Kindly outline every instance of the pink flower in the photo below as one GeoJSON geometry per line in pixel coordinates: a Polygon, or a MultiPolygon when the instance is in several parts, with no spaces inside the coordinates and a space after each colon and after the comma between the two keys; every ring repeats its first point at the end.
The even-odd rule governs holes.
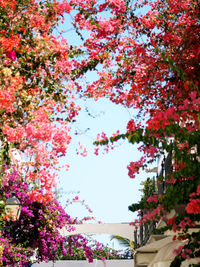
{"type": "Polygon", "coordinates": [[[13,50],[9,51],[6,53],[6,56],[14,61],[16,58],[16,52],[13,50]]]}
{"type": "Polygon", "coordinates": [[[135,178],[135,174],[137,173],[138,175],[139,171],[139,170],[143,165],[145,161],[145,159],[143,156],[139,161],[133,162],[129,162],[131,163],[127,166],[128,170],[128,174],[130,178],[135,178]]]}
{"type": "Polygon", "coordinates": [[[192,213],[196,214],[200,213],[200,200],[198,199],[190,199],[190,201],[186,208],[187,213],[192,213]]]}
{"type": "Polygon", "coordinates": [[[176,255],[177,255],[182,251],[183,247],[184,246],[180,246],[172,252],[176,255]]]}
{"type": "Polygon", "coordinates": [[[156,194],[152,196],[150,196],[147,200],[147,202],[156,202],[157,204],[158,198],[156,194]]]}
{"type": "Polygon", "coordinates": [[[131,132],[136,130],[136,126],[134,120],[132,119],[128,122],[127,127],[127,132],[131,132]]]}

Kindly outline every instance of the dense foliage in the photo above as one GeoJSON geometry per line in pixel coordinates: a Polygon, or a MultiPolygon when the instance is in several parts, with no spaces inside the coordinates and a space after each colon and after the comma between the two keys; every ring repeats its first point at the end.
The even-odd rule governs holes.
{"type": "MultiPolygon", "coordinates": [[[[122,252],[115,250],[96,241],[95,241],[88,239],[92,253],[92,257],[95,259],[101,260],[106,261],[104,260],[118,259],[122,259],[124,258],[124,254],[122,252]]],[[[66,255],[62,255],[62,254],[57,256],[57,260],[85,260],[87,259],[87,255],[86,255],[84,250],[82,246],[78,247],[75,248],[73,245],[73,241],[70,236],[67,240],[66,245],[66,251],[67,251],[66,255]],[[71,250],[71,247],[73,247],[73,250],[71,250]]]]}
{"type": "Polygon", "coordinates": [[[83,89],[86,96],[96,98],[107,97],[114,103],[138,110],[138,114],[127,123],[127,133],[118,133],[109,138],[103,132],[96,141],[96,155],[101,144],[107,149],[121,139],[126,139],[133,144],[141,144],[138,150],[144,153],[141,159],[128,165],[129,177],[134,178],[140,169],[146,168],[149,164],[154,162],[162,155],[172,155],[172,171],[167,175],[159,174],[159,183],[167,183],[167,187],[162,194],[155,193],[146,202],[142,201],[134,210],[141,210],[143,215],[140,223],[161,220],[166,221],[167,225],[165,230],[172,229],[175,233],[174,239],[188,239],[188,244],[177,252],[177,256],[171,266],[178,266],[185,259],[196,257],[200,256],[199,232],[189,233],[188,229],[198,225],[200,220],[200,183],[199,179],[200,167],[200,150],[199,146],[200,138],[199,115],[200,107],[199,84],[200,86],[199,69],[200,49],[199,51],[200,31],[199,19],[200,7],[197,0],[177,0],[135,1],[111,0],[98,2],[78,1],[72,0],[71,4],[77,11],[74,24],[84,39],[84,29],[91,33],[87,35],[84,45],[87,60],[83,60],[80,64],[87,66],[93,62],[98,70],[98,78],[83,89]],[[185,208],[183,213],[167,219],[169,212],[179,204],[183,204],[185,208]]]}
{"type": "MultiPolygon", "coordinates": [[[[65,155],[71,139],[70,134],[70,124],[80,108],[73,102],[73,82],[70,76],[74,65],[73,58],[76,52],[71,49],[63,38],[53,35],[58,23],[62,21],[64,13],[69,13],[71,8],[68,2],[21,0],[1,0],[0,5],[0,172],[0,207],[1,211],[0,218],[0,266],[25,266],[31,256],[36,255],[37,261],[55,259],[58,252],[66,255],[65,239],[58,231],[68,223],[72,224],[77,222],[68,215],[56,200],[54,196],[54,188],[56,184],[57,171],[59,170],[59,158],[65,155]],[[16,222],[13,213],[5,214],[5,204],[12,191],[22,204],[21,216],[16,222]]],[[[86,239],[80,235],[72,238],[74,247],[82,247],[87,258],[92,262],[92,252],[86,239]]],[[[68,168],[67,164],[61,168],[68,168]]]]}
{"type": "Polygon", "coordinates": [[[167,221],[167,227],[175,231],[178,238],[188,238],[188,243],[178,254],[175,260],[176,267],[186,258],[192,258],[200,255],[199,232],[190,234],[187,230],[200,222],[200,183],[199,116],[200,104],[199,87],[200,29],[199,20],[200,8],[197,0],[166,0],[146,1],[103,0],[99,2],[79,0],[64,1],[2,0],[0,4],[0,122],[1,199],[5,202],[12,189],[23,204],[22,216],[11,231],[7,231],[10,217],[4,217],[2,201],[1,240],[4,248],[0,249],[2,265],[15,266],[20,262],[24,262],[36,247],[38,259],[47,259],[49,255],[54,255],[56,241],[63,247],[63,242],[55,227],[71,219],[65,214],[55,201],[53,193],[59,160],[60,156],[65,156],[70,140],[70,125],[80,108],[74,103],[75,95],[97,99],[105,96],[115,103],[139,110],[138,115],[127,123],[127,132],[122,134],[118,132],[108,139],[104,132],[97,138],[95,154],[98,154],[99,144],[106,145],[106,150],[121,138],[126,139],[132,144],[143,143],[139,149],[144,154],[141,159],[128,165],[129,176],[133,179],[138,172],[153,162],[162,154],[171,154],[173,171],[166,177],[160,177],[159,180],[169,183],[164,195],[153,194],[145,206],[145,216],[141,219],[145,222],[162,219],[167,221]],[[79,48],[66,45],[68,41],[54,34],[57,24],[63,21],[65,13],[70,13],[73,18],[73,27],[83,41],[79,48]],[[184,214],[166,220],[167,214],[178,204],[185,204],[184,214]],[[97,79],[92,83],[84,85],[81,78],[89,70],[97,71],[97,79]],[[26,242],[20,240],[19,228],[26,237],[26,242]],[[33,234],[40,238],[36,240],[28,236],[33,234]],[[35,219],[39,223],[38,228],[32,223],[35,219]],[[52,225],[52,217],[55,221],[52,225]]]}

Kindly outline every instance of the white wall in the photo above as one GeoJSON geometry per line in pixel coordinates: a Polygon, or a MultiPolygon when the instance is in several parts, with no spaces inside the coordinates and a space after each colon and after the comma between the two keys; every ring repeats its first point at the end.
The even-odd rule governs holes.
{"type": "Polygon", "coordinates": [[[102,260],[97,260],[95,259],[92,264],[86,261],[74,261],[70,260],[66,261],[58,261],[54,262],[42,263],[33,264],[32,267],[134,267],[134,261],[132,260],[107,260],[105,264],[102,260]]]}
{"type": "Polygon", "coordinates": [[[67,236],[81,234],[103,234],[118,235],[129,239],[132,240],[134,239],[134,234],[135,226],[131,225],[128,223],[99,223],[101,224],[93,223],[84,223],[82,224],[77,224],[67,225],[61,229],[59,229],[60,234],[63,236],[67,236]],[[72,230],[68,231],[72,227],[74,228],[73,232],[72,230]]]}

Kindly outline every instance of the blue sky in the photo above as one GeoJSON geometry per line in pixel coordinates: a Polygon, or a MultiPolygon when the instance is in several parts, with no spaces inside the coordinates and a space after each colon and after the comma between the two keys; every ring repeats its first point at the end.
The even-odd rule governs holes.
{"type": "MultiPolygon", "coordinates": [[[[107,100],[101,100],[97,102],[90,100],[85,103],[91,113],[97,115],[95,119],[90,116],[83,110],[80,114],[75,125],[82,134],[72,136],[72,142],[66,157],[62,159],[62,163],[70,163],[70,171],[61,171],[58,186],[59,189],[66,193],[60,197],[61,204],[65,207],[66,200],[71,199],[77,195],[92,209],[93,214],[91,214],[79,203],[75,203],[69,206],[65,210],[73,217],[77,217],[80,219],[86,216],[95,216],[96,220],[105,223],[113,223],[130,222],[136,220],[136,213],[128,211],[128,206],[139,201],[142,193],[138,190],[143,186],[140,185],[141,181],[145,180],[147,176],[146,172],[137,175],[135,179],[130,179],[128,175],[127,165],[132,161],[139,159],[140,156],[135,146],[123,141],[118,147],[106,154],[100,153],[97,157],[94,153],[94,148],[93,141],[95,140],[97,133],[106,132],[108,136],[117,130],[125,131],[127,122],[131,116],[130,111],[112,103],[107,100]],[[76,154],[77,143],[80,141],[88,149],[88,157],[83,157],[76,154]],[[83,133],[88,128],[90,129],[83,133]],[[78,190],[80,193],[76,193],[78,190]]],[[[110,235],[94,235],[93,238],[116,249],[121,249],[118,242],[110,240],[110,235]]]]}
{"type": "MultiPolygon", "coordinates": [[[[133,213],[127,210],[129,205],[140,200],[141,192],[137,190],[143,187],[139,184],[147,177],[146,173],[139,174],[136,179],[130,179],[128,175],[127,165],[132,161],[138,160],[140,156],[135,146],[129,144],[125,141],[121,142],[114,150],[104,154],[100,153],[98,157],[94,153],[94,148],[93,141],[95,140],[97,133],[106,132],[108,136],[119,129],[121,132],[125,132],[127,122],[132,117],[131,112],[121,106],[112,103],[105,99],[97,102],[89,100],[82,105],[87,107],[91,114],[96,115],[94,119],[83,110],[80,114],[74,126],[80,134],[73,136],[73,140],[66,156],[61,163],[70,163],[70,171],[61,171],[61,176],[58,187],[62,190],[66,192],[60,199],[64,205],[67,198],[73,197],[77,194],[71,194],[70,191],[80,191],[79,195],[81,200],[83,198],[93,211],[98,220],[105,222],[129,222],[133,221],[135,217],[133,213]],[[76,151],[78,140],[88,149],[88,156],[84,157],[76,155],[76,151]]],[[[72,216],[80,218],[89,215],[80,204],[76,203],[69,208],[69,212],[72,216]]]]}

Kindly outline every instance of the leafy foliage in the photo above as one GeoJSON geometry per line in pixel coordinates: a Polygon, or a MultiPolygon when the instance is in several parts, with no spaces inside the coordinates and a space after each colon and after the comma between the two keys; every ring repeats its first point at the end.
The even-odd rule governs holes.
{"type": "MultiPolygon", "coordinates": [[[[177,251],[177,256],[172,264],[178,266],[186,258],[192,258],[199,255],[199,233],[191,233],[187,230],[200,222],[200,185],[199,181],[200,165],[200,130],[199,61],[200,57],[199,46],[199,3],[195,0],[179,1],[165,0],[132,2],[122,0],[82,1],[74,0],[68,1],[2,0],[0,4],[0,88],[0,160],[2,168],[1,186],[14,187],[18,196],[38,219],[40,215],[38,209],[47,214],[51,221],[50,203],[55,203],[53,192],[56,178],[59,158],[65,155],[71,140],[70,126],[80,109],[74,101],[75,95],[97,99],[103,97],[108,98],[114,103],[138,110],[138,114],[128,122],[125,133],[118,132],[108,139],[104,132],[97,138],[95,151],[98,155],[99,145],[104,145],[107,152],[119,139],[126,139],[132,144],[140,144],[139,150],[144,155],[136,162],[130,162],[128,166],[128,174],[132,178],[163,154],[171,154],[173,171],[166,176],[159,174],[159,180],[169,185],[163,194],[155,194],[133,209],[140,209],[143,214],[142,220],[146,222],[159,219],[166,220],[166,215],[178,204],[185,204],[184,213],[166,221],[168,228],[176,232],[176,238],[187,238],[189,250],[177,251]],[[64,20],[64,14],[69,13],[73,10],[73,24],[74,28],[83,41],[81,47],[69,47],[65,39],[53,35],[59,22],[64,20]],[[85,72],[97,71],[97,79],[84,85],[83,80],[85,72]],[[10,171],[16,165],[18,175],[4,173],[3,166],[4,162],[10,171]],[[16,188],[15,184],[26,186],[26,197],[21,195],[20,187],[16,188]],[[21,152],[24,161],[12,156],[16,151],[21,152]]],[[[4,255],[10,255],[1,259],[8,264],[23,262],[23,253],[16,259],[17,252],[12,249],[19,237],[10,235],[2,230],[8,218],[4,218],[1,223],[2,227],[1,231],[4,255]]],[[[23,244],[18,242],[22,250],[33,246],[28,240],[23,244]]],[[[9,194],[9,187],[2,194],[3,201],[9,194]]],[[[25,218],[25,225],[30,228],[31,218],[25,218]]],[[[44,225],[42,229],[47,227],[48,231],[42,231],[45,236],[53,230],[44,225]]],[[[49,253],[45,252],[39,252],[39,258],[49,253]]],[[[34,227],[29,233],[39,234],[34,227]]],[[[42,239],[38,247],[44,248],[42,239]]],[[[46,225],[48,220],[43,216],[46,225]]]]}
{"type": "MultiPolygon", "coordinates": [[[[104,245],[96,241],[92,241],[88,240],[90,244],[91,252],[93,260],[94,259],[105,260],[118,259],[122,259],[123,257],[123,255],[121,255],[120,251],[115,250],[108,247],[109,246],[104,246],[104,245]]],[[[83,247],[77,247],[72,250],[74,251],[70,251],[70,244],[73,242],[70,236],[66,244],[66,251],[67,251],[66,255],[63,255],[57,256],[57,260],[86,260],[87,258],[84,250],[83,247]]]]}
{"type": "Polygon", "coordinates": [[[87,11],[85,11],[86,2],[78,3],[72,0],[72,4],[77,11],[75,18],[76,27],[81,31],[86,29],[91,32],[84,47],[87,51],[89,60],[98,58],[100,66],[97,79],[85,88],[85,95],[96,98],[107,97],[113,102],[139,111],[137,115],[127,123],[127,130],[124,134],[118,132],[109,138],[103,133],[99,135],[95,143],[96,147],[95,153],[98,154],[101,144],[107,152],[119,139],[126,139],[132,144],[140,144],[139,151],[144,153],[142,158],[136,162],[130,162],[128,166],[128,175],[134,179],[141,169],[145,169],[149,163],[153,163],[162,155],[172,155],[172,172],[167,175],[159,174],[158,182],[168,184],[162,194],[154,194],[142,199],[140,203],[131,206],[131,210],[141,210],[141,222],[157,221],[161,219],[166,221],[168,228],[176,232],[176,237],[183,238],[182,231],[186,233],[189,240],[188,247],[191,241],[191,253],[178,251],[173,266],[179,266],[183,259],[197,257],[199,245],[187,230],[200,222],[200,193],[199,175],[200,171],[199,126],[200,97],[199,92],[199,61],[200,57],[199,48],[199,4],[195,0],[183,1],[148,1],[134,2],[109,0],[87,4],[87,11]],[[182,214],[166,220],[167,216],[172,208],[184,203],[185,208],[182,214]]]}

